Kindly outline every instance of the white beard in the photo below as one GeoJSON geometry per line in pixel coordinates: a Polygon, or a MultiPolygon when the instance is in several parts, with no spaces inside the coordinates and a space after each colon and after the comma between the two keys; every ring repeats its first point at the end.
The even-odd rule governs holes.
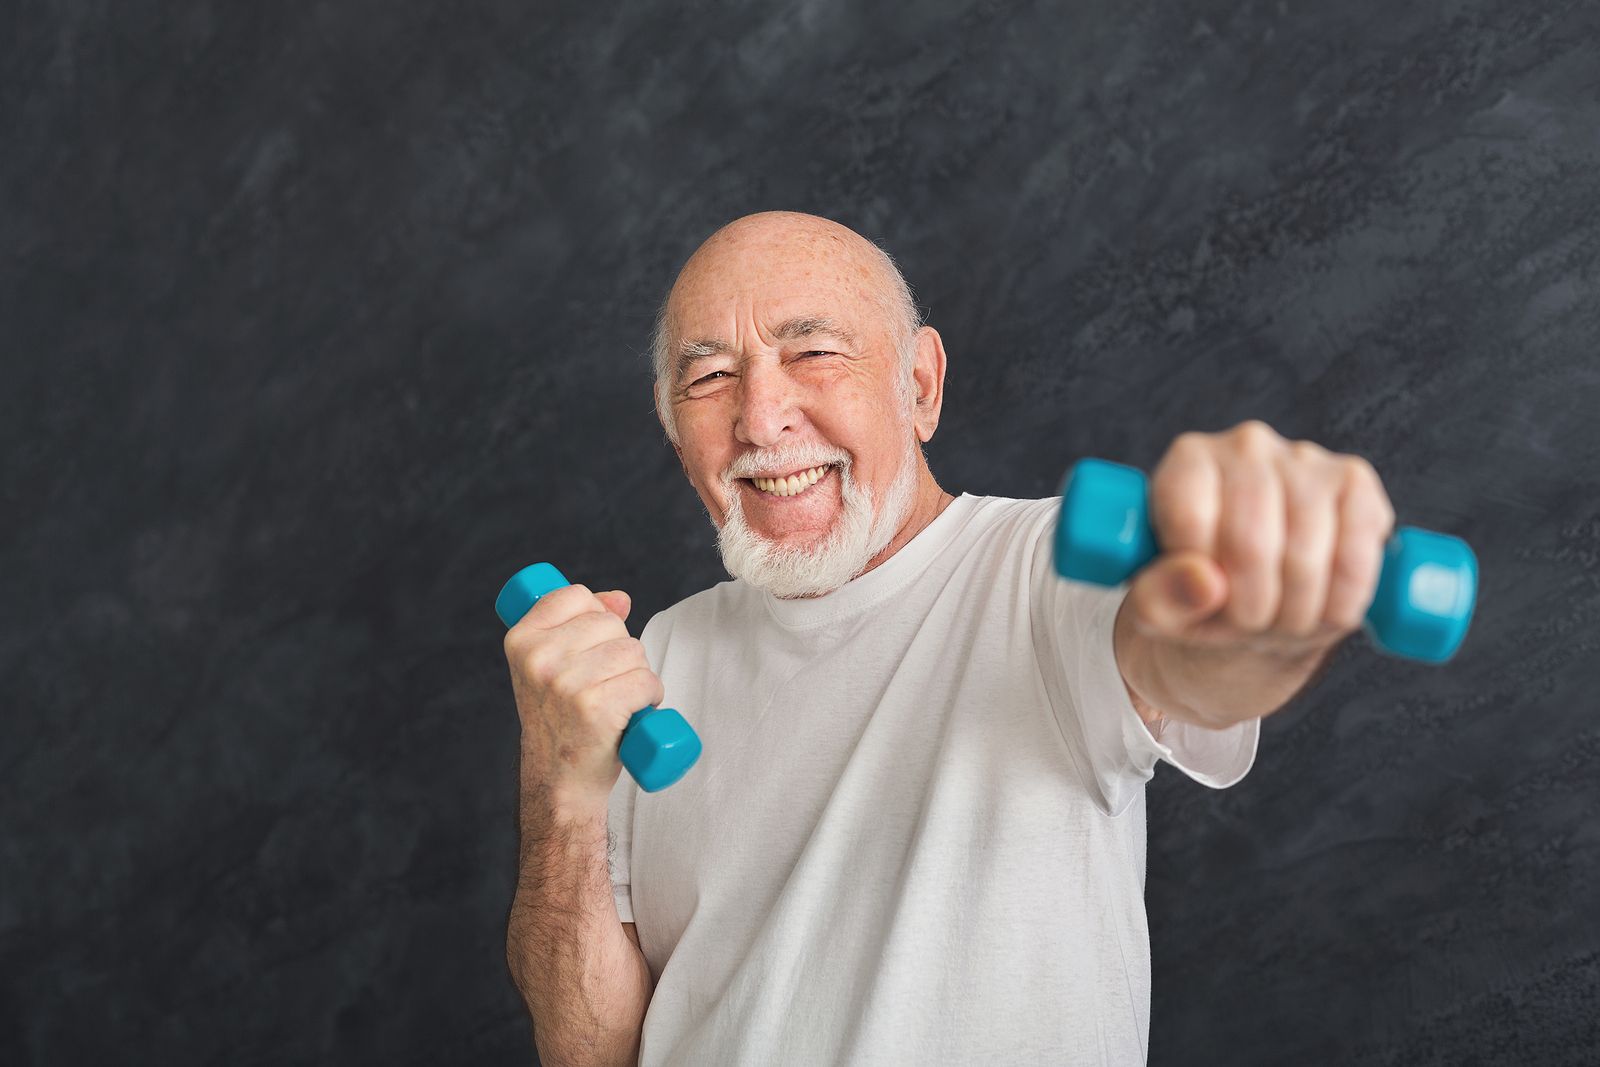
{"type": "Polygon", "coordinates": [[[741,491],[731,470],[722,477],[729,504],[726,517],[718,532],[718,548],[728,574],[783,599],[823,596],[857,577],[898,532],[913,506],[919,465],[916,438],[907,423],[906,447],[895,477],[876,510],[870,493],[852,478],[850,456],[839,449],[780,449],[741,457],[741,470],[792,470],[829,463],[838,464],[843,510],[820,541],[811,545],[783,545],[762,538],[749,527],[742,512],[741,491]]]}

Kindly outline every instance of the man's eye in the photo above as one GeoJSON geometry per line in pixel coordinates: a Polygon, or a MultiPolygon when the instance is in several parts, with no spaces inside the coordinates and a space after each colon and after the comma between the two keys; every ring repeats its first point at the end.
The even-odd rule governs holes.
{"type": "MultiPolygon", "coordinates": [[[[715,379],[719,375],[725,375],[728,373],[720,370],[712,372],[689,383],[690,387],[696,386],[715,379]]],[[[811,350],[800,353],[800,358],[815,356],[825,356],[835,354],[829,350],[811,350]]]]}

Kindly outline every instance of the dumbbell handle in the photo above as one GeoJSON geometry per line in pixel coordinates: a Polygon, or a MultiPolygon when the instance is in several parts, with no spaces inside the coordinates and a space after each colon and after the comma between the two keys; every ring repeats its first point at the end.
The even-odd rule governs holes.
{"type": "MultiPolygon", "coordinates": [[[[676,783],[694,764],[703,750],[699,736],[677,710],[664,707],[647,706],[633,713],[623,733],[619,747],[619,757],[624,767],[645,792],[656,792],[676,783]]],[[[495,602],[496,613],[507,628],[514,626],[542,596],[570,584],[557,568],[548,563],[536,563],[517,572],[503,587],[495,602]]]]}
{"type": "MultiPolygon", "coordinates": [[[[1470,547],[1457,537],[1402,525],[1386,543],[1378,587],[1363,624],[1377,645],[1396,656],[1438,663],[1450,659],[1470,626],[1476,599],[1479,566],[1470,547]]],[[[1097,459],[1084,459],[1075,464],[1064,480],[1055,544],[1055,566],[1061,577],[1113,586],[1126,580],[1156,557],[1160,550],[1149,520],[1148,479],[1136,468],[1097,459]]]]}

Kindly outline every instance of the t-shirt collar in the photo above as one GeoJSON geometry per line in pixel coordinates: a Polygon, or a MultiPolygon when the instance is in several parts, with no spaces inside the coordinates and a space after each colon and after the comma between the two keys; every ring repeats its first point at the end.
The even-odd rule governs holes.
{"type": "Polygon", "coordinates": [[[755,595],[764,601],[769,611],[780,624],[793,629],[810,628],[856,614],[899,590],[924,569],[962,526],[978,500],[970,493],[962,493],[926,526],[880,565],[827,594],[816,598],[781,599],[764,590],[751,588],[755,595]]]}

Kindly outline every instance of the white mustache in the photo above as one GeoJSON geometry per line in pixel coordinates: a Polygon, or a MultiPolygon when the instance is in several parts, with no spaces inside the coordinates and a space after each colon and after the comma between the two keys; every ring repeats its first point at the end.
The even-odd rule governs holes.
{"type": "Polygon", "coordinates": [[[841,450],[826,452],[811,450],[776,450],[759,453],[748,453],[734,461],[721,476],[725,486],[738,479],[752,477],[763,472],[779,470],[785,471],[807,469],[812,467],[835,464],[848,468],[850,464],[850,456],[841,450]]]}

